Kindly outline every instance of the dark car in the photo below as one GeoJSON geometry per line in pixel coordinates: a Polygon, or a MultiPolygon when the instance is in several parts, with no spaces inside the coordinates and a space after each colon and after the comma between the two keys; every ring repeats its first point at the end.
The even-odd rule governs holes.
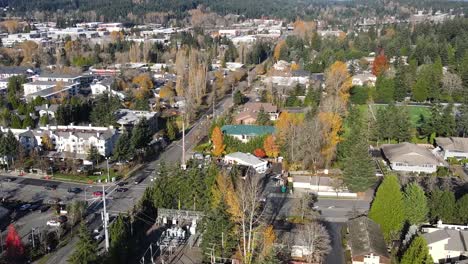
{"type": "Polygon", "coordinates": [[[12,177],[7,177],[3,180],[6,182],[12,182],[16,180],[16,178],[12,177]]]}
{"type": "Polygon", "coordinates": [[[68,220],[66,216],[62,215],[58,217],[57,220],[58,222],[63,223],[67,222],[68,220]]]}
{"type": "Polygon", "coordinates": [[[41,207],[41,205],[39,204],[32,204],[29,208],[30,211],[35,211],[41,207]]]}
{"type": "Polygon", "coordinates": [[[46,205],[42,205],[40,208],[40,212],[42,213],[48,211],[51,207],[52,206],[46,205]]]}
{"type": "Polygon", "coordinates": [[[119,181],[116,185],[121,187],[127,185],[128,183],[129,182],[122,181],[120,183],[119,181]]]}
{"type": "Polygon", "coordinates": [[[74,188],[68,188],[67,192],[69,193],[73,193],[77,194],[83,191],[81,190],[83,189],[76,187],[74,188]]]}
{"type": "Polygon", "coordinates": [[[47,190],[55,190],[57,189],[57,185],[53,184],[47,184],[43,187],[47,190]]]}
{"type": "Polygon", "coordinates": [[[116,192],[125,192],[129,190],[130,189],[126,188],[120,187],[122,188],[118,188],[117,187],[116,192]]]}

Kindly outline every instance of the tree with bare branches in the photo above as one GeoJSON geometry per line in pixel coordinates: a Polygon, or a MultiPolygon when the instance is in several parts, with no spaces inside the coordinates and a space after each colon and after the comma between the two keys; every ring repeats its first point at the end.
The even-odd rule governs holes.
{"type": "Polygon", "coordinates": [[[301,228],[300,237],[301,243],[304,249],[304,253],[307,263],[321,263],[324,257],[329,253],[331,249],[330,242],[330,237],[324,225],[321,224],[315,221],[305,224],[301,228]]]}

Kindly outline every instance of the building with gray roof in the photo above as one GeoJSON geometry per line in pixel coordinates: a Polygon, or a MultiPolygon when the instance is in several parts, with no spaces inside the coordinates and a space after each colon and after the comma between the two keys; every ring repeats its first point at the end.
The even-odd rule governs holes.
{"type": "Polygon", "coordinates": [[[444,166],[444,162],[433,154],[427,147],[411,143],[404,142],[399,144],[386,144],[381,146],[382,153],[392,170],[396,171],[407,172],[428,173],[432,173],[436,172],[438,166],[444,166]]]}
{"type": "Polygon", "coordinates": [[[422,228],[423,235],[422,236],[426,241],[428,245],[430,255],[431,255],[435,263],[452,263],[462,258],[462,259],[468,257],[468,226],[442,224],[442,221],[438,221],[437,226],[425,227],[422,228]]]}
{"type": "Polygon", "coordinates": [[[370,263],[374,264],[387,263],[391,263],[390,259],[385,241],[379,225],[367,217],[365,216],[361,216],[347,222],[348,234],[348,243],[351,250],[352,264],[363,263],[370,263]]]}

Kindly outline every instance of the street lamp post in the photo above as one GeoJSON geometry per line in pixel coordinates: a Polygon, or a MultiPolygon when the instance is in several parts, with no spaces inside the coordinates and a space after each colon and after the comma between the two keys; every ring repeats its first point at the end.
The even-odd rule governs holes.
{"type": "Polygon", "coordinates": [[[110,183],[110,178],[109,163],[109,157],[104,158],[106,159],[107,171],[107,182],[110,183]]]}

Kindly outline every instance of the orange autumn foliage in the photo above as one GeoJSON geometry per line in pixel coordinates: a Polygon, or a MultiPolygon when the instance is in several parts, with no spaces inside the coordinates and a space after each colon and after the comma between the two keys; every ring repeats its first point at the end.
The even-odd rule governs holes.
{"type": "Polygon", "coordinates": [[[372,73],[376,76],[378,76],[386,71],[389,67],[389,63],[384,53],[380,51],[379,55],[378,55],[375,57],[372,69],[372,73]]]}
{"type": "Polygon", "coordinates": [[[277,121],[276,126],[277,135],[277,139],[280,144],[286,140],[289,129],[293,126],[296,126],[302,123],[304,119],[303,115],[292,114],[286,111],[285,111],[280,114],[280,115],[277,121]]]}
{"type": "Polygon", "coordinates": [[[263,146],[266,154],[269,157],[273,158],[277,158],[279,154],[279,148],[275,141],[275,139],[273,135],[270,135],[265,138],[263,146]]]}
{"type": "Polygon", "coordinates": [[[223,134],[221,130],[217,125],[213,130],[211,137],[211,140],[213,144],[213,148],[212,153],[215,157],[219,157],[220,156],[224,153],[225,149],[226,146],[224,145],[223,138],[223,134]]]}
{"type": "Polygon", "coordinates": [[[294,62],[294,63],[291,64],[291,71],[295,71],[300,69],[300,65],[294,62]]]}
{"type": "Polygon", "coordinates": [[[268,255],[271,251],[274,243],[276,239],[276,235],[274,229],[272,225],[269,225],[265,227],[263,231],[263,248],[261,254],[264,257],[268,255]]]}
{"type": "Polygon", "coordinates": [[[294,23],[294,28],[293,33],[304,39],[311,36],[312,34],[316,29],[316,23],[313,21],[304,21],[300,19],[297,19],[294,23]]]}

